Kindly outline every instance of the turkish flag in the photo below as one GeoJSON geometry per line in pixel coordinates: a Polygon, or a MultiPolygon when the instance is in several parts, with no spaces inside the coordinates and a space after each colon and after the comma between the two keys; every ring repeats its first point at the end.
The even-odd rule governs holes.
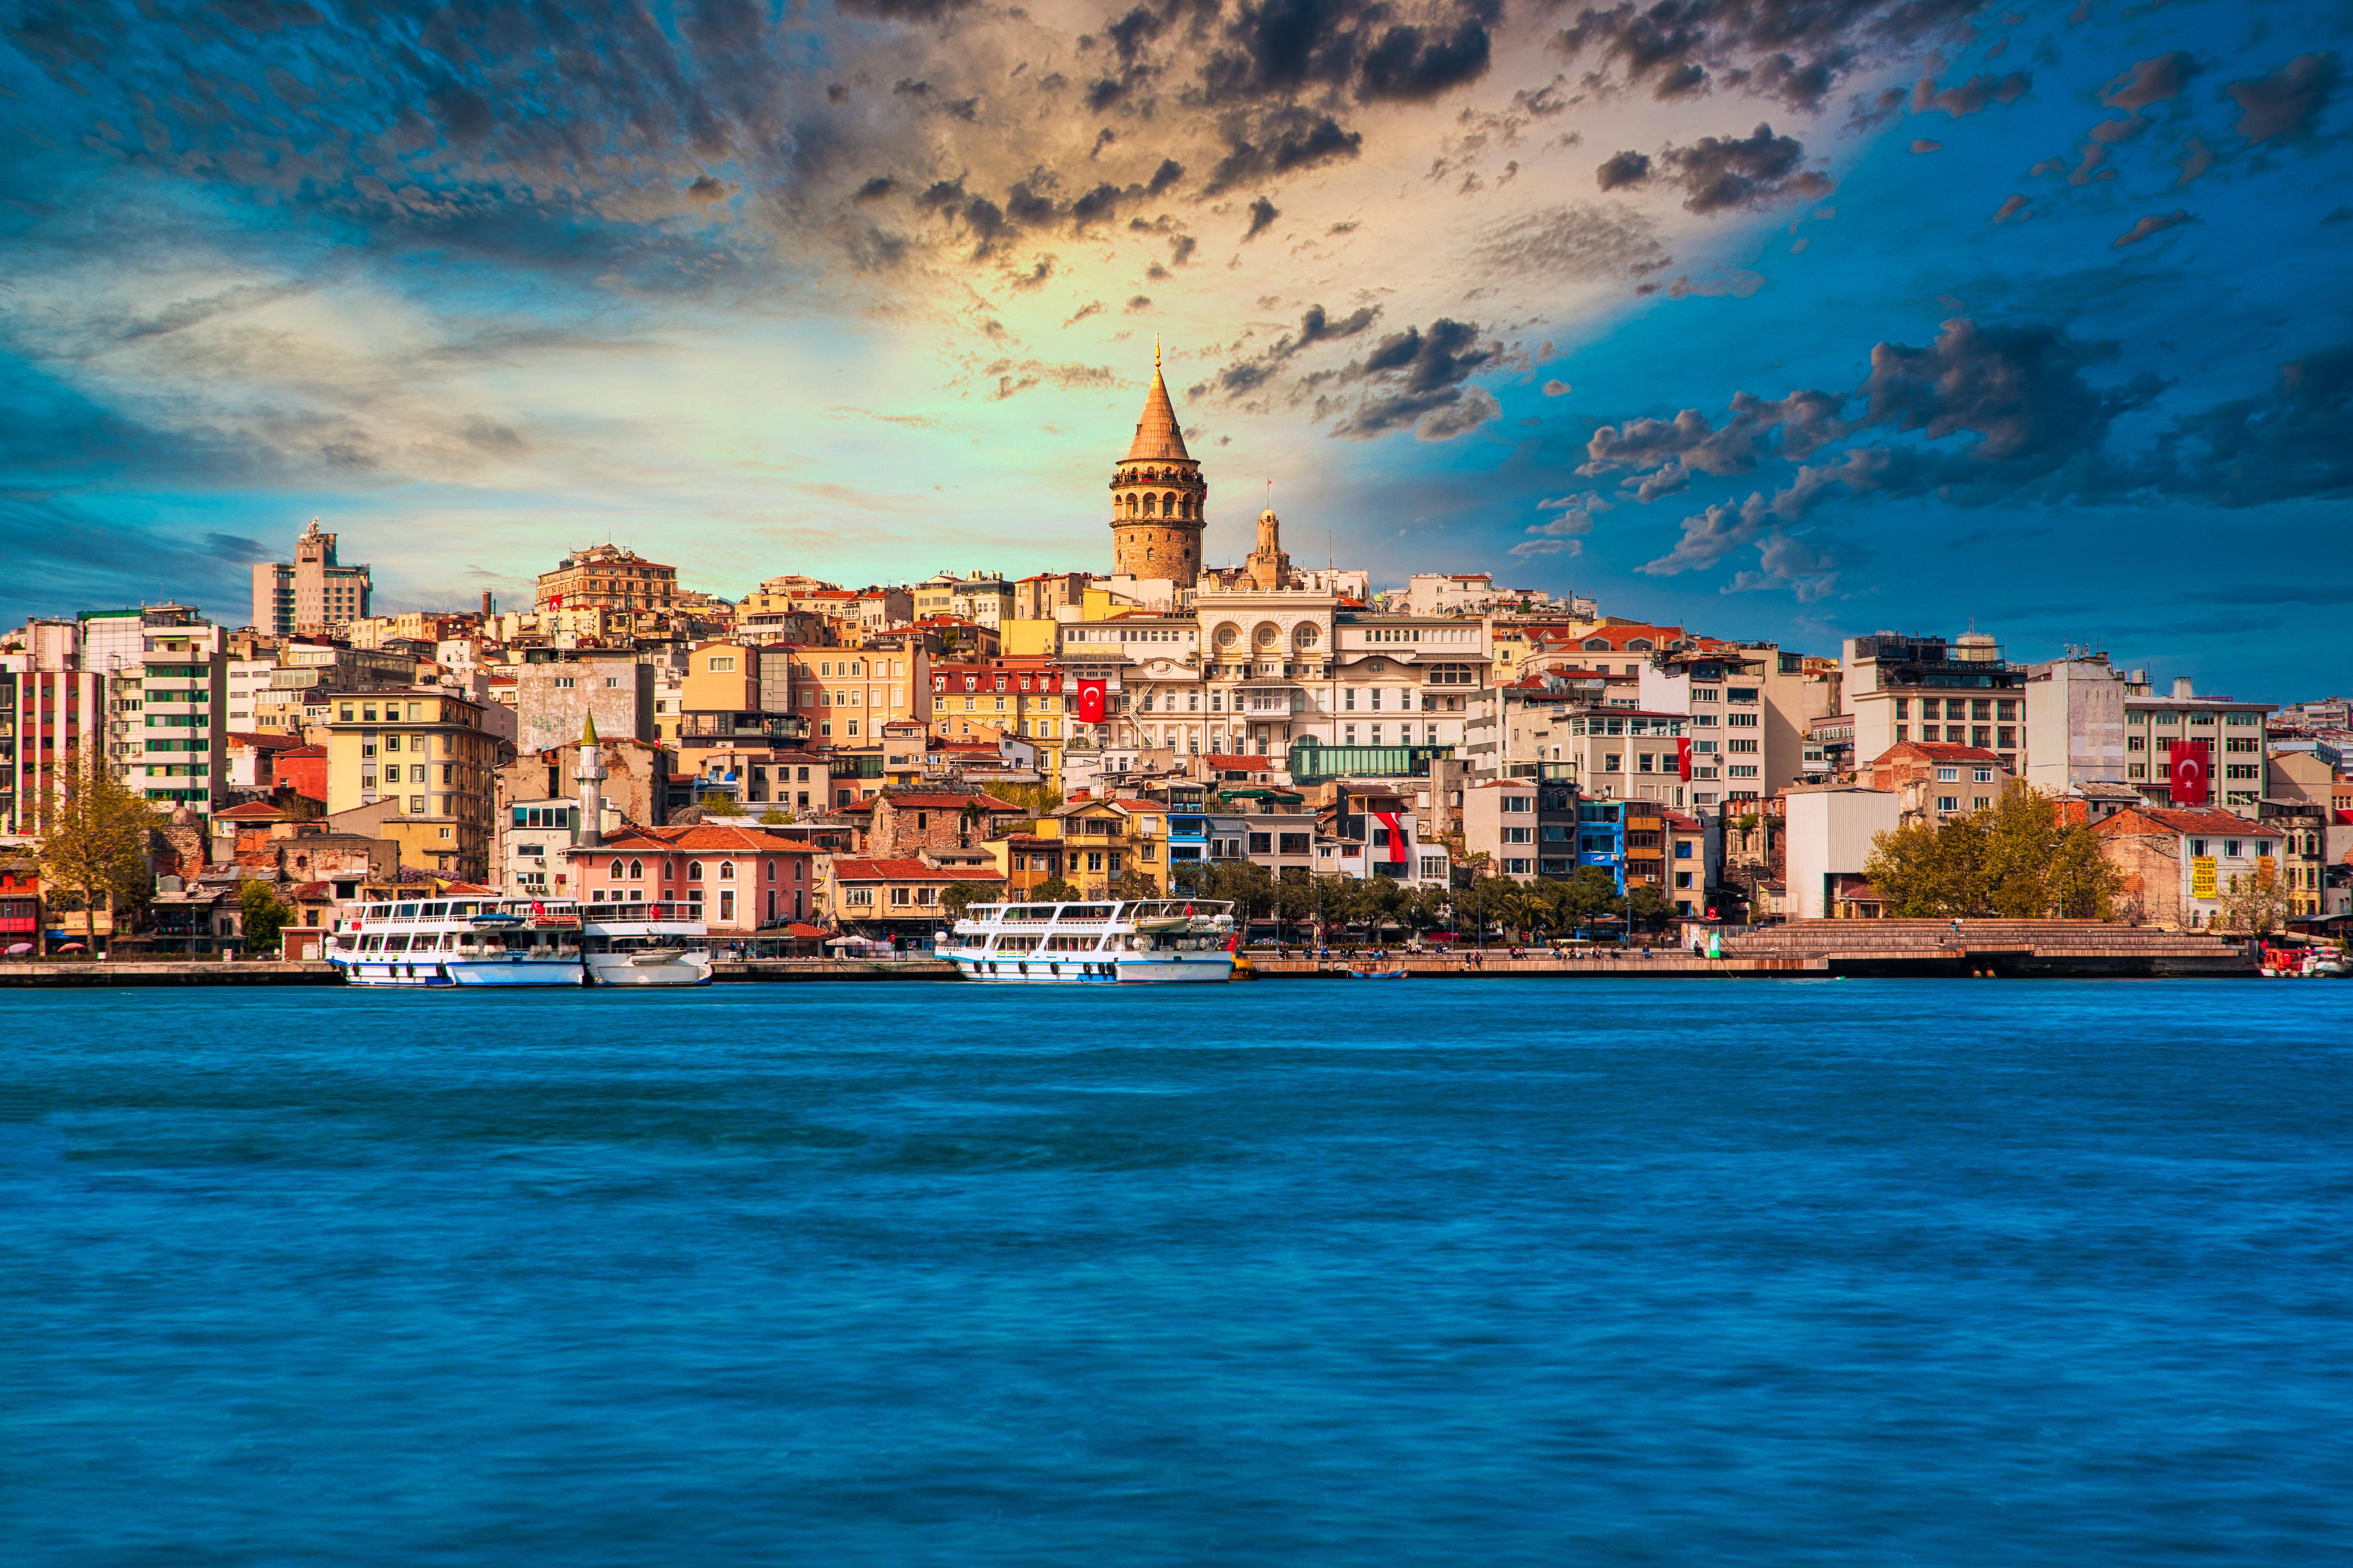
{"type": "Polygon", "coordinates": [[[1400,824],[1400,813],[1375,812],[1374,816],[1389,832],[1389,854],[1384,863],[1398,863],[1407,860],[1408,843],[1405,830],[1400,824]]]}
{"type": "Polygon", "coordinates": [[[1076,715],[1080,721],[1091,724],[1101,724],[1106,721],[1107,705],[1107,682],[1102,679],[1083,679],[1078,682],[1076,715]]]}
{"type": "Polygon", "coordinates": [[[1686,783],[1692,778],[1692,740],[1688,738],[1677,738],[1677,752],[1679,777],[1686,783]]]}
{"type": "Polygon", "coordinates": [[[2168,768],[2172,806],[2204,805],[2210,800],[2211,767],[2208,757],[2208,742],[2203,741],[2181,740],[2169,742],[2168,768]]]}

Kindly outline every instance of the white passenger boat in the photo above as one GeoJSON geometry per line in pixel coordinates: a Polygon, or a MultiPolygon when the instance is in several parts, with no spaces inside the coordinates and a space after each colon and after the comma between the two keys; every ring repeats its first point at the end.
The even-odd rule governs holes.
{"type": "Polygon", "coordinates": [[[543,987],[584,984],[699,985],[711,980],[711,959],[700,944],[707,928],[687,910],[659,904],[581,907],[569,902],[475,895],[366,903],[356,927],[338,933],[326,955],[353,985],[417,987],[543,987]]]}
{"type": "Polygon", "coordinates": [[[936,950],[965,978],[993,983],[1067,984],[1210,983],[1229,980],[1234,967],[1234,922],[1228,901],[1175,900],[986,905],[974,906],[955,924],[953,937],[936,950]]]}

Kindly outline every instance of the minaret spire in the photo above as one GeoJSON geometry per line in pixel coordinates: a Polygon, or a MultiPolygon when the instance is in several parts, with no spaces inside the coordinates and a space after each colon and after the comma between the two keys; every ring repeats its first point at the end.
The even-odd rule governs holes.
{"type": "Polygon", "coordinates": [[[579,786],[579,806],[581,819],[575,843],[592,848],[601,844],[602,782],[609,776],[602,759],[600,744],[591,714],[586,717],[577,749],[577,760],[574,776],[579,786]]]}

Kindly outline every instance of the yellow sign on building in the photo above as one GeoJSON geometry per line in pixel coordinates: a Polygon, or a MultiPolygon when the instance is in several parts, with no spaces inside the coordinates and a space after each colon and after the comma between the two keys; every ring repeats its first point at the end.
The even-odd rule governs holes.
{"type": "Polygon", "coordinates": [[[2192,879],[2191,894],[2194,899],[2210,900],[2217,898],[2219,893],[2217,859],[2213,857],[2194,857],[2191,864],[2192,879]]]}

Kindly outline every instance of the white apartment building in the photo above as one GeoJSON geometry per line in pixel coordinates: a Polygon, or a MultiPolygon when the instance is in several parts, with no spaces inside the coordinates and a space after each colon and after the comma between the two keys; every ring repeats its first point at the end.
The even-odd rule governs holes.
{"type": "Polygon", "coordinates": [[[87,613],[81,618],[83,667],[102,678],[107,759],[125,785],[149,800],[208,815],[226,786],[227,680],[225,634],[189,606],[167,604],[119,611],[87,613]]]}

